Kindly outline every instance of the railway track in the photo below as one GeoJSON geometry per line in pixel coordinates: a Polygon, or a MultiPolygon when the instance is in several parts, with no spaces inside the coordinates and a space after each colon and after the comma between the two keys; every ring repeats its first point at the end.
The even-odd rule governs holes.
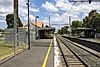
{"type": "Polygon", "coordinates": [[[98,56],[92,53],[87,50],[75,45],[76,44],[71,43],[70,41],[65,38],[62,37],[58,35],[57,36],[56,35],[57,39],[58,46],[60,49],[62,56],[63,61],[65,66],[70,67],[100,67],[100,56],[98,56]]]}

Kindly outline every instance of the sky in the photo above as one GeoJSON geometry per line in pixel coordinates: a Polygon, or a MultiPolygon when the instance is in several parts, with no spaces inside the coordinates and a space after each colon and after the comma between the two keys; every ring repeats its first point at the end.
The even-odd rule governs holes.
{"type": "MultiPolygon", "coordinates": [[[[98,10],[96,11],[100,13],[100,2],[93,2],[90,4],[87,2],[82,3],[80,2],[75,3],[73,2],[69,2],[69,0],[30,0],[30,17],[32,22],[34,22],[35,18],[35,16],[39,16],[38,20],[41,21],[43,21],[45,25],[48,25],[49,23],[49,16],[50,18],[50,22],[51,26],[57,28],[55,29],[59,29],[59,24],[60,26],[60,28],[66,24],[69,24],[69,16],[71,16],[71,21],[76,20],[80,20],[81,22],[83,18],[88,15],[88,14],[91,10],[95,9],[98,10]]],[[[0,0],[0,28],[3,29],[7,28],[6,22],[5,18],[6,20],[6,15],[12,13],[13,13],[13,0],[0,0]]],[[[27,0],[19,0],[19,11],[18,11],[20,19],[21,19],[22,23],[27,22],[27,4],[26,6],[27,0]]],[[[70,0],[72,1],[74,0],[70,0]]],[[[76,0],[78,1],[80,0],[76,0]]]]}

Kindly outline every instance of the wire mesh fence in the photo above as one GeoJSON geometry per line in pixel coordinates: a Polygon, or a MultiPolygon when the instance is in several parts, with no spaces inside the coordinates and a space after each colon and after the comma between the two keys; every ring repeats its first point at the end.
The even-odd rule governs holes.
{"type": "Polygon", "coordinates": [[[28,48],[27,40],[28,42],[27,37],[27,32],[25,28],[18,28],[18,33],[16,34],[14,34],[14,29],[13,28],[11,29],[6,29],[0,33],[0,61],[1,61],[7,57],[14,56],[16,54],[17,54],[22,51],[28,48]],[[17,35],[17,39],[16,42],[15,41],[14,36],[17,35]],[[16,44],[14,44],[15,42],[16,44]]]}

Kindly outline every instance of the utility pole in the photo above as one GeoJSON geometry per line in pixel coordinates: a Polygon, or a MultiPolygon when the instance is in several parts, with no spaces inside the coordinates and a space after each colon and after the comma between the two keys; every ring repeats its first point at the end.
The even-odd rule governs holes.
{"type": "Polygon", "coordinates": [[[50,15],[49,18],[49,27],[51,27],[50,22],[50,15]]]}
{"type": "Polygon", "coordinates": [[[37,20],[39,17],[40,16],[36,16],[35,19],[36,31],[36,40],[38,36],[38,33],[37,26],[38,28],[37,24],[37,20]]]}
{"type": "Polygon", "coordinates": [[[69,22],[70,34],[70,36],[72,31],[71,26],[71,16],[69,16],[69,22]]]}
{"type": "Polygon", "coordinates": [[[30,50],[30,26],[29,15],[29,0],[28,0],[28,4],[27,2],[28,8],[28,50],[30,50]]]}
{"type": "Polygon", "coordinates": [[[17,33],[18,35],[18,30],[17,27],[18,29],[17,25],[18,27],[17,23],[18,13],[18,0],[14,0],[14,55],[15,53],[16,45],[18,45],[18,38],[17,33]]]}
{"type": "Polygon", "coordinates": [[[59,25],[59,31],[60,29],[60,23],[59,25]]]}

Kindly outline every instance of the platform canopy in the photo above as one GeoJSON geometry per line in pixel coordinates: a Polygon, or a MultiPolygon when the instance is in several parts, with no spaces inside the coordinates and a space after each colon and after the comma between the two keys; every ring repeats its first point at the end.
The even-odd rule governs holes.
{"type": "Polygon", "coordinates": [[[52,27],[50,28],[38,28],[38,30],[49,30],[56,29],[52,27]]]}
{"type": "Polygon", "coordinates": [[[85,30],[90,31],[88,30],[92,31],[96,31],[96,29],[92,28],[74,28],[73,30],[83,31],[87,31],[85,30]]]}

